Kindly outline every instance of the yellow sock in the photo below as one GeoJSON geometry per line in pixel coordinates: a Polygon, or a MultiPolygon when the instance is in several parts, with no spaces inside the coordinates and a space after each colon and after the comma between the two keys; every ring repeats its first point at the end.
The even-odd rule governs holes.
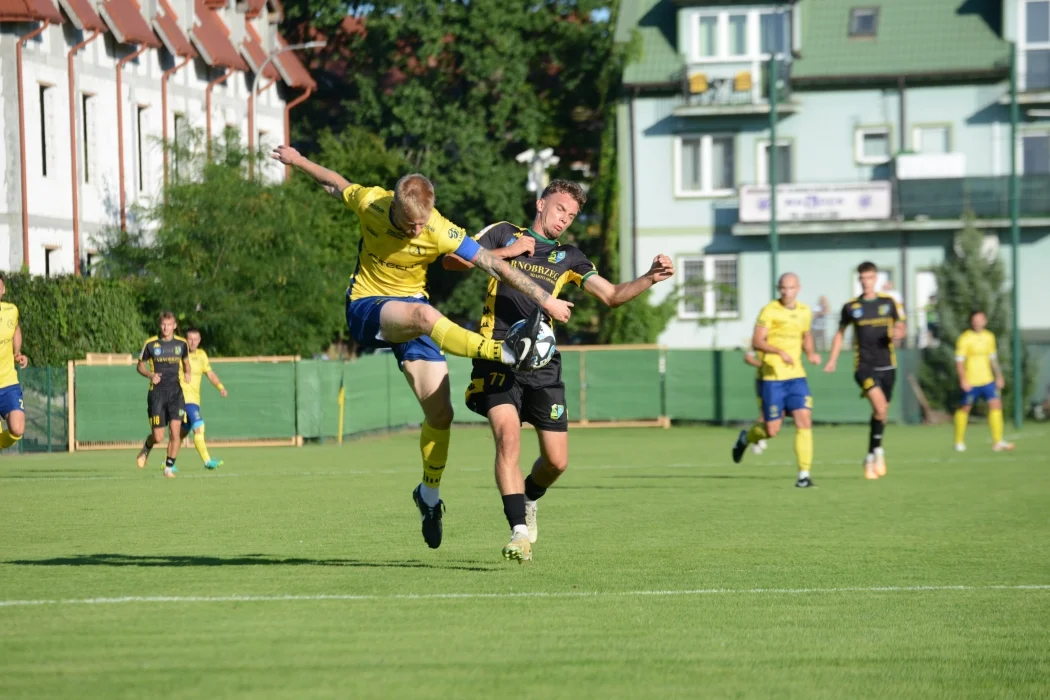
{"type": "Polygon", "coordinates": [[[765,427],[764,423],[757,423],[750,428],[747,434],[747,439],[749,444],[755,444],[762,440],[767,439],[769,437],[765,427]]]}
{"type": "Polygon", "coordinates": [[[450,436],[450,429],[439,430],[424,422],[422,426],[420,441],[420,448],[423,460],[423,476],[422,483],[426,486],[435,489],[439,487],[447,459],[450,436]]]}
{"type": "Polygon", "coordinates": [[[442,351],[458,356],[491,360],[497,362],[502,361],[502,343],[482,336],[459,326],[455,324],[447,318],[443,317],[435,323],[430,336],[442,351]]]}
{"type": "Polygon", "coordinates": [[[963,444],[964,442],[967,426],[969,414],[966,412],[958,409],[954,414],[954,426],[955,444],[963,444]]]}
{"type": "Polygon", "coordinates": [[[205,442],[204,431],[204,425],[199,428],[194,430],[193,441],[196,449],[202,460],[206,463],[211,459],[205,442]]]}
{"type": "Polygon", "coordinates": [[[993,444],[997,444],[1003,440],[1004,428],[1004,424],[1003,413],[1001,409],[990,409],[988,415],[988,421],[992,437],[993,444]]]}
{"type": "Polygon", "coordinates": [[[22,439],[22,436],[15,436],[10,433],[10,431],[5,431],[0,434],[0,449],[5,449],[13,445],[18,441],[22,439]]]}
{"type": "Polygon", "coordinates": [[[811,467],[813,458],[813,442],[812,429],[806,428],[798,428],[796,431],[795,444],[795,450],[799,471],[809,471],[811,467]]]}

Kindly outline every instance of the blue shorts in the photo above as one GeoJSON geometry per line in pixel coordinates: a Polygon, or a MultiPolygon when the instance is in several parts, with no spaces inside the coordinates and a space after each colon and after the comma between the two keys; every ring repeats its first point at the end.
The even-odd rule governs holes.
{"type": "Polygon", "coordinates": [[[13,411],[24,411],[23,394],[19,383],[0,389],[0,416],[6,417],[13,411]]]}
{"type": "Polygon", "coordinates": [[[367,348],[392,348],[400,369],[404,361],[421,360],[435,362],[445,362],[445,357],[439,348],[429,336],[421,336],[407,342],[394,344],[380,338],[380,316],[383,305],[390,300],[411,303],[429,304],[428,299],[413,297],[366,297],[352,301],[348,292],[346,303],[346,319],[351,335],[356,342],[367,348]]]}
{"type": "Polygon", "coordinates": [[[777,381],[767,379],[762,382],[761,393],[763,417],[767,422],[782,419],[785,415],[801,409],[811,410],[813,402],[806,378],[803,377],[777,381]]]}
{"type": "Polygon", "coordinates": [[[962,404],[965,406],[972,406],[980,399],[987,401],[1000,398],[1000,394],[995,382],[981,386],[973,387],[967,392],[963,392],[962,397],[962,404]]]}
{"type": "Polygon", "coordinates": [[[197,404],[191,404],[187,403],[184,408],[185,414],[184,422],[190,429],[195,429],[204,423],[200,410],[200,406],[197,404]]]}

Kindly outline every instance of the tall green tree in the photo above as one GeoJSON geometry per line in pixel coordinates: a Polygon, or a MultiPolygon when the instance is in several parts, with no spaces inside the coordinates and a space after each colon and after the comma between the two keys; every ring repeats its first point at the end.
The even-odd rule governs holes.
{"type": "MultiPolygon", "coordinates": [[[[1013,313],[1004,264],[998,255],[989,255],[982,250],[985,235],[976,227],[973,215],[968,215],[965,220],[963,229],[956,235],[952,249],[944,261],[935,270],[937,285],[936,304],[939,344],[924,350],[919,380],[928,399],[935,407],[950,409],[957,405],[960,393],[954,355],[955,344],[960,334],[969,327],[969,317],[973,311],[984,311],[988,318],[988,329],[996,335],[999,359],[1006,381],[1003,397],[1005,407],[1012,405],[1012,395],[1019,388],[1012,370],[1012,353],[1010,334],[1013,313]]],[[[1031,391],[1033,375],[1026,353],[1022,360],[1022,373],[1020,389],[1027,399],[1031,391]]]]}

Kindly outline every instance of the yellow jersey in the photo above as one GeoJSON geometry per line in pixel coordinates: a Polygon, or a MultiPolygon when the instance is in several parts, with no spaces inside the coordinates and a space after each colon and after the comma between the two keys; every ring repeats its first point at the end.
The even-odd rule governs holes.
{"type": "Polygon", "coordinates": [[[19,324],[19,312],[16,305],[8,302],[0,302],[0,389],[19,384],[18,375],[14,360],[13,345],[13,339],[19,324]]]}
{"type": "Polygon", "coordinates": [[[361,223],[361,235],[357,267],[350,281],[351,300],[376,296],[407,297],[426,297],[426,270],[440,255],[456,252],[467,236],[462,230],[434,209],[423,231],[419,236],[413,237],[397,229],[392,221],[393,192],[379,187],[365,187],[352,183],[341,193],[346,206],[358,215],[361,223]]]}
{"type": "Polygon", "coordinates": [[[199,348],[187,354],[191,368],[191,381],[186,383],[181,371],[179,377],[181,386],[184,396],[185,403],[201,405],[200,389],[203,376],[212,370],[207,354],[203,349],[199,348]]]}
{"type": "Polygon", "coordinates": [[[760,377],[765,381],[780,381],[805,377],[806,373],[802,365],[802,354],[803,336],[810,331],[812,320],[811,308],[798,301],[792,309],[787,308],[777,299],[764,306],[755,325],[767,329],[768,333],[767,340],[768,344],[786,352],[794,360],[794,365],[786,365],[781,357],[775,353],[763,353],[760,377]]]}
{"type": "Polygon", "coordinates": [[[971,387],[985,386],[995,381],[991,365],[991,360],[997,357],[997,346],[994,334],[987,329],[977,332],[967,328],[959,337],[956,344],[955,355],[957,362],[964,362],[965,378],[971,387]]]}

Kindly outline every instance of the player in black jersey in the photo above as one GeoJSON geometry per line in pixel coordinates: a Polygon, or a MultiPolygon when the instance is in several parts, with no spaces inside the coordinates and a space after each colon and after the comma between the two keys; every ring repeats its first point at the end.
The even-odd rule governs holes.
{"type": "Polygon", "coordinates": [[[182,418],[185,404],[180,379],[180,370],[187,384],[191,382],[191,368],[187,343],[184,338],[174,335],[177,325],[173,312],[163,311],[159,318],[160,334],[146,340],[139,358],[137,368],[138,373],[150,380],[147,409],[151,432],[147,437],[137,459],[137,467],[144,468],[152,447],[162,441],[167,426],[169,433],[164,473],[166,477],[174,478],[176,471],[175,463],[179,447],[182,418]]]}
{"type": "MultiPolygon", "coordinates": [[[[556,353],[549,365],[533,372],[515,371],[499,363],[475,359],[471,382],[466,392],[466,405],[473,411],[488,418],[496,444],[495,474],[506,516],[512,530],[510,542],[502,549],[505,559],[531,560],[531,544],[537,540],[536,503],[568,467],[568,420],[560,354],[556,353]],[[524,481],[519,467],[521,422],[530,422],[538,434],[540,454],[524,481]]],[[[580,185],[564,180],[552,180],[536,203],[537,213],[531,228],[522,228],[506,222],[490,225],[477,236],[478,243],[520,270],[555,298],[566,284],[576,284],[612,308],[628,302],[658,282],[671,278],[675,269],[669,257],[658,254],[647,273],[632,281],[615,285],[600,276],[585,255],[575,246],[558,242],[587,199],[580,185]]],[[[500,340],[514,323],[535,312],[536,303],[513,288],[492,279],[489,284],[480,329],[482,336],[500,340]]],[[[444,264],[447,269],[466,269],[460,258],[447,259],[444,264]]]]}
{"type": "Polygon", "coordinates": [[[877,268],[873,262],[864,262],[856,268],[863,293],[843,306],[838,330],[834,338],[825,371],[834,372],[843,343],[845,331],[851,324],[854,328],[853,339],[855,380],[872,406],[868,453],[865,458],[865,477],[871,480],[886,475],[886,466],[882,442],[889,406],[893,393],[896,369],[895,343],[904,338],[906,332],[904,311],[893,297],[875,292],[877,268]]]}

